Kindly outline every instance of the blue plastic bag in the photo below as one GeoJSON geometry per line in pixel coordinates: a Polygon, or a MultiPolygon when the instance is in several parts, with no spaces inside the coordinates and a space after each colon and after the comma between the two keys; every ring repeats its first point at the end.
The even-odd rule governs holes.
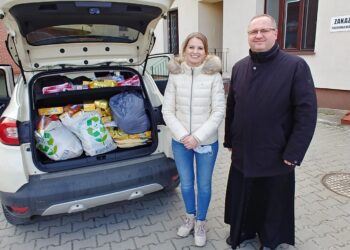
{"type": "Polygon", "coordinates": [[[109,101],[109,104],[112,111],[112,116],[118,127],[128,134],[132,134],[141,133],[146,131],[150,129],[150,122],[145,110],[143,97],[140,93],[132,91],[128,91],[112,96],[109,101]]]}

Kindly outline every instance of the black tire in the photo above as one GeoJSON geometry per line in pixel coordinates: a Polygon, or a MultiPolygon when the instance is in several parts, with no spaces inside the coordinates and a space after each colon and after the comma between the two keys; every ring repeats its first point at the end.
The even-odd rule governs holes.
{"type": "Polygon", "coordinates": [[[21,225],[30,224],[32,221],[33,220],[29,217],[22,217],[14,215],[11,211],[9,211],[7,207],[3,205],[2,204],[2,209],[5,217],[8,222],[13,225],[21,225]]]}
{"type": "Polygon", "coordinates": [[[162,190],[165,192],[171,192],[175,190],[179,185],[180,181],[178,178],[177,180],[168,186],[167,186],[162,190]]]}

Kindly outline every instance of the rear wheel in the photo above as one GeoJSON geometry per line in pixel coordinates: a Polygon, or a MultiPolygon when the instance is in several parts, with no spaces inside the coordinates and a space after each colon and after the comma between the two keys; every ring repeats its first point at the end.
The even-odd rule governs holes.
{"type": "Polygon", "coordinates": [[[179,178],[177,179],[168,186],[167,186],[162,190],[165,192],[171,192],[173,191],[178,187],[180,182],[179,178]]]}
{"type": "Polygon", "coordinates": [[[32,221],[30,217],[22,217],[18,215],[16,215],[9,210],[6,206],[2,205],[2,209],[5,217],[8,222],[13,225],[19,225],[28,224],[32,221]]]}

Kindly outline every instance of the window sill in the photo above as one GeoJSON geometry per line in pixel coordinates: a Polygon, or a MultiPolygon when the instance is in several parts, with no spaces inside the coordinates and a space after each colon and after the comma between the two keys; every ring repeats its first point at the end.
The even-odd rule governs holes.
{"type": "Polygon", "coordinates": [[[292,50],[284,49],[285,52],[295,55],[314,55],[317,54],[313,51],[308,51],[292,50]]]}

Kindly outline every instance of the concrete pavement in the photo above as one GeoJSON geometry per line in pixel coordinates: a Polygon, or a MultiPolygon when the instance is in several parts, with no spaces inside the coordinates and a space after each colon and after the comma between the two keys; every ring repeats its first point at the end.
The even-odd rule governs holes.
{"type": "MultiPolygon", "coordinates": [[[[208,238],[207,246],[200,248],[194,247],[193,235],[183,239],[176,236],[176,229],[182,222],[184,209],[179,188],[169,193],[160,192],[135,200],[112,204],[80,213],[69,215],[44,217],[29,225],[15,227],[7,223],[0,209],[0,249],[9,250],[28,250],[32,249],[59,250],[95,249],[104,250],[119,249],[166,250],[215,249],[219,250],[230,249],[225,240],[228,234],[228,226],[223,223],[224,203],[226,184],[230,161],[229,152],[221,146],[213,179],[213,190],[212,201],[207,218],[208,238]]],[[[320,182],[325,174],[336,172],[350,173],[350,126],[340,126],[340,119],[344,112],[328,110],[320,110],[316,133],[309,150],[302,165],[296,172],[296,247],[282,245],[278,249],[325,250],[350,249],[350,198],[339,195],[329,190],[320,182]]],[[[255,240],[245,242],[241,249],[251,250],[258,249],[259,244],[255,240]]],[[[220,133],[221,139],[224,133],[221,127],[220,133]]]]}

